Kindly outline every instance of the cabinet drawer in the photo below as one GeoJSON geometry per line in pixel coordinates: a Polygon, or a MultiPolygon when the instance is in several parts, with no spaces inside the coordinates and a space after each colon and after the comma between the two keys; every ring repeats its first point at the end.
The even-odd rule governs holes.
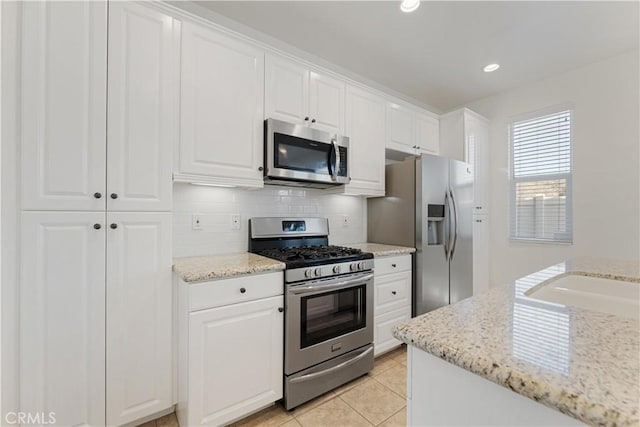
{"type": "Polygon", "coordinates": [[[374,258],[374,271],[376,276],[399,272],[404,271],[410,271],[412,266],[411,255],[401,255],[399,256],[394,256],[378,258],[374,258]]]}
{"type": "Polygon", "coordinates": [[[411,295],[411,281],[412,279],[410,270],[399,273],[386,275],[375,278],[374,285],[375,293],[374,297],[375,315],[379,315],[402,307],[410,307],[411,295]]]}
{"type": "Polygon", "coordinates": [[[411,310],[410,307],[406,307],[381,315],[377,315],[374,319],[374,355],[377,355],[400,345],[402,342],[394,338],[392,332],[394,326],[401,322],[409,319],[411,310]]]}
{"type": "Polygon", "coordinates": [[[183,286],[189,286],[189,312],[264,298],[283,294],[283,289],[284,285],[282,272],[251,275],[187,285],[183,286]]]}

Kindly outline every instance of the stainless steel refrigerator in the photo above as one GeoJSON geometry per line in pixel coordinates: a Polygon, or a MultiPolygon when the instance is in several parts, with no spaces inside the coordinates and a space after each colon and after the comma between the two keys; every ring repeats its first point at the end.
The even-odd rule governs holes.
{"type": "Polygon", "coordinates": [[[368,199],[368,241],[372,242],[415,247],[413,291],[413,315],[415,316],[463,299],[472,295],[472,232],[473,174],[470,164],[433,155],[423,155],[419,157],[411,157],[402,162],[386,165],[386,197],[368,199]]]}

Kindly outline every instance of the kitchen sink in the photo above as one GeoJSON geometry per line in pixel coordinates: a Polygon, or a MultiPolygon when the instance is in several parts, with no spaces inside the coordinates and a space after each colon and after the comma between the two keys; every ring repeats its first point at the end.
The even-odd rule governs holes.
{"type": "Polygon", "coordinates": [[[529,297],[555,303],[583,308],[630,318],[638,319],[640,310],[640,283],[615,280],[580,275],[570,274],[549,282],[542,286],[534,288],[524,294],[529,297]]]}

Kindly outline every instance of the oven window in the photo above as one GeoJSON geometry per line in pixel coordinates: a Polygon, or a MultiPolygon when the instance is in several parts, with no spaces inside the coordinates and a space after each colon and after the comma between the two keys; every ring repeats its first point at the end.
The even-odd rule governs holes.
{"type": "Polygon", "coordinates": [[[329,175],[329,158],[331,147],[329,144],[322,143],[279,133],[274,133],[274,167],[279,168],[329,175]]]}
{"type": "Polygon", "coordinates": [[[363,285],[346,289],[329,292],[301,298],[301,348],[305,348],[359,329],[366,327],[366,285],[363,285]]]}

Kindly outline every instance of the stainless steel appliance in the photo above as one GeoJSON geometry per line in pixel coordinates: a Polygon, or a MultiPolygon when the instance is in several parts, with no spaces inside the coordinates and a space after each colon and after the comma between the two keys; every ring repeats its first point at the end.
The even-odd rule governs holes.
{"type": "Polygon", "coordinates": [[[298,125],[273,119],[266,119],[265,123],[264,174],[265,184],[292,185],[319,188],[328,188],[333,186],[347,184],[350,180],[348,172],[349,138],[302,125],[298,125]]]}
{"type": "Polygon", "coordinates": [[[416,247],[414,267],[413,312],[415,316],[468,297],[472,295],[472,230],[473,174],[470,164],[433,155],[423,155],[419,157],[410,157],[403,162],[386,165],[386,198],[368,199],[368,241],[416,247]]]}
{"type": "Polygon", "coordinates": [[[250,234],[249,251],[285,262],[285,295],[284,404],[287,409],[291,409],[313,398],[364,374],[373,368],[373,255],[357,249],[328,245],[328,221],[324,218],[250,218],[249,223],[250,234]]]}

